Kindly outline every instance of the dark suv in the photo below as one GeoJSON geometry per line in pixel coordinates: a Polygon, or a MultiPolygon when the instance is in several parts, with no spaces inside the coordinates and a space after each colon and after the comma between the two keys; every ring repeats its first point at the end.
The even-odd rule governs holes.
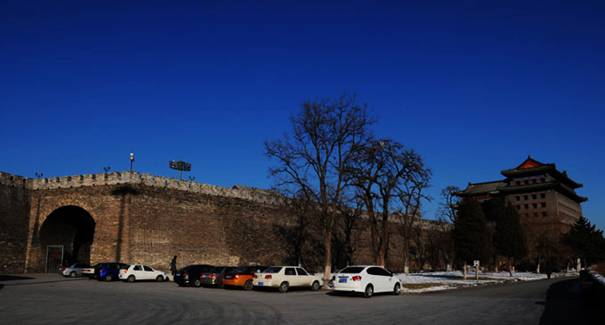
{"type": "Polygon", "coordinates": [[[129,265],[124,263],[110,262],[112,263],[100,263],[95,266],[95,278],[100,281],[108,281],[119,280],[119,273],[121,269],[128,269],[129,265]]]}
{"type": "Polygon", "coordinates": [[[200,287],[202,284],[200,277],[202,273],[206,273],[212,270],[215,267],[211,265],[201,264],[187,266],[177,271],[174,275],[174,281],[180,286],[189,286],[200,287]]]}

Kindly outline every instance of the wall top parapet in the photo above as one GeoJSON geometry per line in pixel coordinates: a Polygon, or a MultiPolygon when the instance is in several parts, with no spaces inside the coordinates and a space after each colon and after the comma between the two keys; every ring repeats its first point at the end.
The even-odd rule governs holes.
{"type": "Polygon", "coordinates": [[[93,174],[87,174],[72,176],[49,177],[37,178],[29,178],[13,175],[8,173],[0,172],[0,185],[19,186],[32,190],[48,190],[66,188],[73,188],[93,186],[101,186],[126,184],[135,185],[143,185],[158,188],[164,188],[217,196],[230,197],[253,201],[262,203],[273,204],[277,203],[278,197],[275,192],[240,185],[236,185],[231,188],[227,188],[214,185],[176,179],[143,173],[131,172],[117,172],[93,174]]]}

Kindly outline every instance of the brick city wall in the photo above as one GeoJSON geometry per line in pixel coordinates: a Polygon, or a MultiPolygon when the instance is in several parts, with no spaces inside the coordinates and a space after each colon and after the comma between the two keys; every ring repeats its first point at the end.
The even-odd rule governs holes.
{"type": "Polygon", "coordinates": [[[290,252],[284,230],[293,225],[292,220],[278,198],[271,192],[240,186],[226,188],[135,173],[117,173],[34,179],[27,179],[2,173],[0,192],[0,221],[3,225],[0,241],[5,244],[0,252],[3,266],[1,273],[28,272],[43,272],[45,268],[45,249],[40,240],[40,231],[49,215],[61,207],[70,206],[80,207],[90,214],[95,223],[94,238],[90,254],[91,263],[107,261],[139,262],[166,270],[172,256],[177,255],[179,265],[198,263],[233,265],[253,263],[270,264],[288,262],[290,252]]]}
{"type": "Polygon", "coordinates": [[[27,188],[27,182],[24,178],[6,174],[0,172],[0,273],[18,273],[23,272],[25,263],[25,254],[27,238],[29,210],[29,192],[27,188]]]}

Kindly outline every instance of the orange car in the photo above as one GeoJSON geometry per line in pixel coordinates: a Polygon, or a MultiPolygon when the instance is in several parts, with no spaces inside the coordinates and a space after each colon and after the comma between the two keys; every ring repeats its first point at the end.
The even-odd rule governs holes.
{"type": "Polygon", "coordinates": [[[263,271],[266,267],[262,266],[246,266],[242,267],[239,267],[232,271],[226,274],[223,279],[223,287],[242,287],[246,290],[249,290],[253,288],[252,280],[255,273],[263,271]]]}

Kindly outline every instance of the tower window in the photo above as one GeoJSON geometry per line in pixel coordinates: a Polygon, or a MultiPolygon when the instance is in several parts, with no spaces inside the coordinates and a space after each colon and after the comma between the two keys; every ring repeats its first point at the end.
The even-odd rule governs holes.
{"type": "Polygon", "coordinates": [[[541,207],[544,208],[546,207],[546,202],[541,202],[541,207]]]}
{"type": "Polygon", "coordinates": [[[535,199],[533,200],[537,199],[537,195],[536,194],[532,194],[532,199],[535,199]]]}
{"type": "Polygon", "coordinates": [[[543,200],[546,196],[545,193],[541,193],[540,196],[543,200]]]}

